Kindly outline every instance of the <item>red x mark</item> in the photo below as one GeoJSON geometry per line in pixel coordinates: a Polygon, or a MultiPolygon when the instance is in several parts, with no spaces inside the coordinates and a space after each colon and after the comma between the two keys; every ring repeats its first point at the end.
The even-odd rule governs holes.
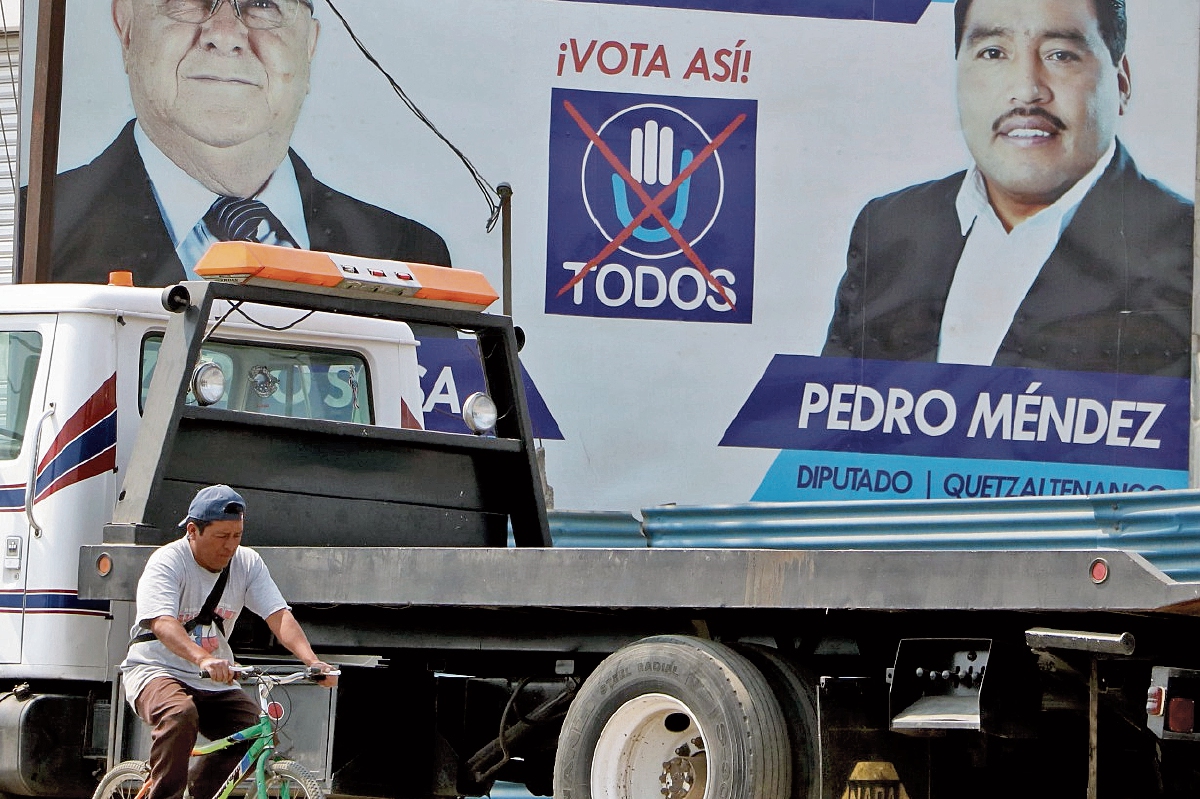
{"type": "Polygon", "coordinates": [[[561,296],[583,280],[586,275],[619,248],[647,218],[653,215],[692,263],[730,308],[735,309],[723,285],[714,278],[689,244],[667,218],[660,206],[711,156],[746,119],[746,114],[740,114],[681,171],[672,182],[652,198],[573,105],[568,101],[564,101],[564,107],[580,128],[622,179],[631,187],[644,204],[643,210],[569,281],[559,291],[556,296],[561,296]]]}

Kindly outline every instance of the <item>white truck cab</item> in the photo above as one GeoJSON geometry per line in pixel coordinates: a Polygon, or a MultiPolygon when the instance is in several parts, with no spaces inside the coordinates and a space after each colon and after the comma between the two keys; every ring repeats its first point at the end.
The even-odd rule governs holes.
{"type": "MultiPolygon", "coordinates": [[[[109,520],[167,322],[159,290],[109,286],[10,286],[0,293],[0,538],[4,543],[4,561],[0,579],[0,677],[105,680],[107,671],[108,604],[78,600],[75,587],[79,546],[100,541],[104,524],[109,520]]],[[[225,316],[203,346],[202,360],[217,363],[228,382],[217,406],[296,418],[333,420],[393,427],[419,427],[422,401],[417,376],[416,339],[405,323],[311,314],[261,306],[232,308],[219,301],[213,323],[225,316]]]]}
{"type": "MultiPolygon", "coordinates": [[[[115,617],[108,601],[80,600],[76,587],[80,546],[101,543],[105,524],[110,522],[169,318],[158,289],[62,284],[9,286],[0,291],[0,547],[0,681],[23,685],[56,707],[46,713],[74,726],[77,720],[73,689],[104,684],[123,645],[129,620],[115,617]]],[[[422,428],[422,399],[417,360],[418,342],[409,326],[400,322],[216,301],[200,360],[219,366],[225,383],[215,407],[303,419],[318,419],[397,428],[422,428]]],[[[37,702],[19,702],[13,694],[0,694],[0,793],[72,793],[77,762],[64,771],[29,762],[41,759],[24,732],[35,721],[37,702]]],[[[87,724],[97,726],[93,740],[102,742],[104,723],[87,710],[87,724]]]]}

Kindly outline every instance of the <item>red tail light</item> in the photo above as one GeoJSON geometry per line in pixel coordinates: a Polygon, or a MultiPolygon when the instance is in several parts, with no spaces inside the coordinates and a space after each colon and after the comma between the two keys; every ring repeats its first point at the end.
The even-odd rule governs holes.
{"type": "Polygon", "coordinates": [[[1167,730],[1178,733],[1192,733],[1195,728],[1195,700],[1178,697],[1169,699],[1167,713],[1167,730]]]}

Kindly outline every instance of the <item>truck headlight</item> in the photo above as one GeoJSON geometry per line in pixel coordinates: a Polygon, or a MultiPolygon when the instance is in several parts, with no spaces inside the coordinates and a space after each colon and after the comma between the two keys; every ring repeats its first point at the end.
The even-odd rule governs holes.
{"type": "Polygon", "coordinates": [[[498,418],[498,413],[495,403],[486,393],[476,392],[467,397],[463,404],[462,415],[467,426],[477,435],[482,435],[494,431],[498,418]]]}
{"type": "Polygon", "coordinates": [[[225,396],[226,380],[224,373],[216,363],[206,362],[198,365],[193,372],[191,383],[192,394],[200,406],[208,406],[217,403],[225,396]]]}

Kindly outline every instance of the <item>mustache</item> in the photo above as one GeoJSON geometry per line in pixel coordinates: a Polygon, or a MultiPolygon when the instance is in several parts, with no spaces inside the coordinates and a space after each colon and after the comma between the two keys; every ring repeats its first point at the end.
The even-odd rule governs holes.
{"type": "Polygon", "coordinates": [[[1002,125],[1007,121],[1016,117],[1039,117],[1048,121],[1059,131],[1065,130],[1067,126],[1063,120],[1050,112],[1040,107],[1015,108],[998,118],[993,124],[993,133],[998,132],[1002,125]]]}

